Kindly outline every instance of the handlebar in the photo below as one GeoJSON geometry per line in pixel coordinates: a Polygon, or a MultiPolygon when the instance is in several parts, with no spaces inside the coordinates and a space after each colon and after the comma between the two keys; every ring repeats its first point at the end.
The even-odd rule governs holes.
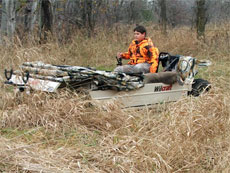
{"type": "Polygon", "coordinates": [[[25,84],[28,82],[30,75],[29,76],[29,71],[26,71],[25,76],[22,72],[22,79],[25,84]]]}
{"type": "Polygon", "coordinates": [[[11,79],[13,73],[13,69],[9,70],[9,71],[5,69],[5,76],[8,81],[11,79]],[[8,74],[9,74],[9,75],[8,76],[8,74]]]}
{"type": "Polygon", "coordinates": [[[117,66],[121,66],[122,64],[122,59],[117,57],[116,55],[117,62],[117,66]]]}

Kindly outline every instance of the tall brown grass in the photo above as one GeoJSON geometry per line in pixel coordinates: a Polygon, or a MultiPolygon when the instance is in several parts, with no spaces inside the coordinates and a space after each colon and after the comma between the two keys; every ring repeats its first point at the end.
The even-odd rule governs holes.
{"type": "MultiPolygon", "coordinates": [[[[163,35],[151,25],[148,28],[148,36],[152,38],[155,44],[160,50],[176,54],[190,55],[202,59],[209,59],[214,64],[208,68],[200,69],[199,77],[209,80],[212,84],[212,90],[207,94],[197,98],[187,97],[173,103],[157,105],[133,109],[122,109],[118,102],[103,104],[90,100],[86,95],[66,90],[61,90],[56,94],[51,94],[36,92],[29,95],[25,93],[18,96],[14,93],[12,88],[7,87],[1,83],[0,99],[0,125],[1,129],[0,156],[0,171],[11,172],[229,172],[230,128],[230,112],[229,77],[230,72],[228,67],[229,61],[229,47],[228,32],[219,27],[217,31],[207,31],[205,42],[197,40],[195,32],[186,27],[169,30],[167,35],[163,35]]],[[[132,26],[119,26],[108,31],[99,29],[94,37],[88,38],[82,33],[77,33],[65,45],[52,40],[45,44],[40,45],[35,43],[17,44],[0,48],[1,56],[1,82],[4,82],[3,68],[16,68],[24,61],[43,61],[47,63],[86,66],[93,66],[101,69],[112,70],[116,64],[115,56],[117,51],[126,51],[132,37],[132,26]]]]}

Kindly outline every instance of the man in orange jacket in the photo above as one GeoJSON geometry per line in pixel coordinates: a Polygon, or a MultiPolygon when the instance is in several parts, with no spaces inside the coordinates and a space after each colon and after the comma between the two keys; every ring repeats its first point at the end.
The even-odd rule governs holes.
{"type": "Polygon", "coordinates": [[[124,59],[130,59],[130,60],[127,65],[119,66],[114,69],[115,72],[132,73],[155,73],[157,69],[159,52],[157,48],[156,47],[155,48],[151,39],[146,37],[146,29],[142,26],[138,25],[140,26],[135,27],[133,31],[134,31],[134,38],[135,38],[132,42],[129,47],[128,52],[122,53],[118,52],[117,54],[117,58],[124,59]]]}

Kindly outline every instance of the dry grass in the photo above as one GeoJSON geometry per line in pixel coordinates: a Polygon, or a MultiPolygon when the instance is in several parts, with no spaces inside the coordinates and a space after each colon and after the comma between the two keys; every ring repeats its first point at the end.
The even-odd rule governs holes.
{"type": "MultiPolygon", "coordinates": [[[[0,172],[7,172],[229,172],[230,130],[230,96],[228,91],[229,75],[229,55],[226,51],[229,43],[225,34],[220,36],[220,42],[225,38],[225,42],[218,44],[212,41],[219,33],[207,32],[206,44],[198,41],[194,32],[184,28],[170,30],[166,37],[149,25],[148,29],[149,34],[161,51],[166,51],[178,54],[191,55],[201,59],[211,59],[214,65],[209,68],[201,70],[199,76],[209,80],[213,85],[211,92],[198,98],[184,98],[178,102],[137,109],[121,109],[119,103],[110,103],[102,105],[90,100],[84,95],[65,90],[61,90],[58,94],[49,94],[36,92],[30,95],[25,95],[16,96],[12,90],[1,84],[0,99],[0,128],[1,139],[0,146],[0,172]]],[[[25,61],[41,60],[47,63],[77,65],[88,65],[111,70],[116,64],[114,57],[117,51],[125,51],[132,37],[132,26],[125,28],[118,26],[110,31],[100,32],[94,37],[87,39],[82,35],[77,35],[67,44],[63,45],[51,42],[44,45],[29,45],[21,46],[15,45],[11,47],[0,48],[1,56],[1,69],[15,67],[25,61]]],[[[0,79],[3,81],[3,74],[0,79]]]]}

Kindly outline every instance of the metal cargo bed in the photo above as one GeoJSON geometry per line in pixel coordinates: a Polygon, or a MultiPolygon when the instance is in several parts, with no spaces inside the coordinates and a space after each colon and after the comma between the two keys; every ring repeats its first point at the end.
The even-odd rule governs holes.
{"type": "Polygon", "coordinates": [[[150,83],[148,84],[144,84],[146,85],[142,88],[130,91],[118,91],[120,92],[113,90],[102,90],[90,91],[89,93],[92,99],[97,100],[103,103],[103,102],[112,101],[116,101],[123,105],[125,107],[141,106],[154,104],[159,103],[167,102],[176,101],[185,96],[187,96],[188,91],[190,91],[191,85],[184,85],[182,86],[176,83],[172,85],[168,85],[161,83],[150,83]]]}

